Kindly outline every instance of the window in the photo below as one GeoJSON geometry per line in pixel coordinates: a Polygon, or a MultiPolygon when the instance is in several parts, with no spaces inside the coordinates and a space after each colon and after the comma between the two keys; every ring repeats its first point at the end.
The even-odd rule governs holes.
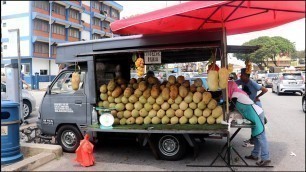
{"type": "Polygon", "coordinates": [[[103,29],[105,27],[107,30],[109,27],[110,23],[106,21],[103,21],[103,29]]]}
{"type": "Polygon", "coordinates": [[[108,6],[104,4],[103,3],[102,10],[105,14],[106,16],[110,16],[110,6],[108,6]]]}
{"type": "Polygon", "coordinates": [[[37,41],[34,45],[34,52],[37,53],[48,54],[49,52],[49,47],[47,43],[39,43],[37,41]]]}
{"type": "Polygon", "coordinates": [[[95,2],[94,0],[93,4],[93,8],[96,9],[100,10],[100,3],[99,2],[95,2]]]}
{"type": "Polygon", "coordinates": [[[69,17],[72,18],[79,20],[80,18],[80,13],[78,11],[71,9],[70,9],[69,13],[69,17]]]}
{"type": "Polygon", "coordinates": [[[56,3],[54,3],[53,7],[53,11],[58,14],[65,16],[65,7],[56,3]]]}
{"type": "Polygon", "coordinates": [[[3,27],[6,27],[6,23],[3,23],[3,27]]]}
{"type": "Polygon", "coordinates": [[[43,9],[44,10],[49,11],[49,1],[33,1],[33,6],[37,8],[43,9]]]}
{"type": "MultiPolygon", "coordinates": [[[[52,87],[51,92],[51,94],[73,94],[75,92],[72,88],[71,82],[72,76],[72,72],[66,72],[61,75],[56,82],[52,87]]],[[[83,89],[83,84],[85,76],[85,72],[81,72],[80,76],[80,80],[79,89],[83,89]]]]}
{"type": "Polygon", "coordinates": [[[34,20],[34,29],[37,30],[44,31],[45,32],[49,32],[49,25],[47,21],[39,20],[34,20]]]}
{"type": "Polygon", "coordinates": [[[112,12],[111,17],[114,18],[119,19],[119,14],[118,10],[112,9],[112,12]]]}
{"type": "Polygon", "coordinates": [[[92,39],[101,39],[101,35],[97,34],[93,34],[92,39]]]}
{"type": "Polygon", "coordinates": [[[77,29],[70,28],[69,31],[69,36],[72,37],[79,38],[79,30],[77,29]]]}
{"type": "Polygon", "coordinates": [[[7,49],[7,45],[3,45],[5,46],[2,48],[7,49]]]}
{"type": "Polygon", "coordinates": [[[100,19],[94,17],[93,20],[93,25],[100,26],[100,19]]]}
{"type": "Polygon", "coordinates": [[[57,50],[56,52],[56,46],[52,46],[52,54],[56,54],[57,50]]]}
{"type": "Polygon", "coordinates": [[[61,25],[55,24],[53,25],[52,26],[52,33],[63,35],[65,35],[65,27],[61,25]]]}
{"type": "Polygon", "coordinates": [[[40,75],[47,75],[48,70],[40,70],[40,75]]]}
{"type": "Polygon", "coordinates": [[[30,63],[24,63],[20,64],[22,65],[22,71],[21,71],[24,75],[29,76],[30,74],[30,63]]]}

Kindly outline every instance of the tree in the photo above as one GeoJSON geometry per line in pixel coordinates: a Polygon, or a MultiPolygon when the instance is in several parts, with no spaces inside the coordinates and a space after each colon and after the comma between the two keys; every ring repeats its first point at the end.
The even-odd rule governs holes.
{"type": "Polygon", "coordinates": [[[292,59],[301,59],[301,60],[305,59],[305,50],[300,50],[302,51],[296,51],[296,53],[294,53],[292,57],[294,58],[292,59]]]}
{"type": "Polygon", "coordinates": [[[250,54],[234,54],[238,59],[243,60],[249,59],[252,62],[257,64],[260,69],[263,69],[263,67],[268,67],[268,60],[271,59],[273,63],[277,66],[276,59],[277,56],[289,56],[294,55],[296,51],[294,43],[289,41],[289,40],[279,36],[271,37],[266,36],[262,36],[244,43],[243,44],[243,45],[254,46],[260,46],[260,48],[254,52],[250,54]]]}

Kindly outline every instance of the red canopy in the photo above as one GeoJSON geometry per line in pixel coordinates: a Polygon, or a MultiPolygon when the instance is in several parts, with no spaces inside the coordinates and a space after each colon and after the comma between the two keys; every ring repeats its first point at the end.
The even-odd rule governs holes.
{"type": "Polygon", "coordinates": [[[127,19],[123,20],[119,20],[111,23],[111,28],[114,34],[129,34],[127,35],[136,34],[153,34],[179,31],[202,30],[213,29],[222,27],[222,23],[224,23],[227,35],[239,34],[244,33],[268,29],[290,22],[300,19],[305,18],[305,1],[192,1],[188,2],[151,12],[127,19]]]}

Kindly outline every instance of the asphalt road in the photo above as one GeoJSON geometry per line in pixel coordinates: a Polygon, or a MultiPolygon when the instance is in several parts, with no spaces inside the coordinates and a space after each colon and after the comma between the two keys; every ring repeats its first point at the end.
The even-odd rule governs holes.
{"type": "MultiPolygon", "coordinates": [[[[72,160],[77,156],[70,153],[64,153],[63,157],[58,160],[54,160],[36,169],[36,171],[65,171],[68,169],[71,171],[149,171],[229,171],[229,168],[216,167],[212,168],[198,167],[186,167],[186,164],[198,164],[207,165],[213,160],[217,153],[226,142],[226,139],[218,140],[207,139],[206,143],[201,144],[199,156],[194,160],[190,152],[183,160],[177,161],[168,161],[156,160],[150,150],[136,145],[135,141],[114,141],[95,145],[95,151],[94,155],[96,159],[96,164],[91,167],[83,167],[72,160]]],[[[261,98],[268,122],[266,125],[266,131],[270,149],[270,155],[274,168],[238,168],[237,171],[305,171],[305,114],[302,110],[301,102],[302,98],[299,94],[294,95],[289,94],[278,96],[269,89],[268,93],[261,98]]],[[[235,148],[243,157],[250,154],[252,148],[247,148],[242,146],[243,140],[248,139],[250,135],[250,129],[242,129],[235,138],[232,143],[235,148]]],[[[37,118],[35,111],[28,120],[34,122],[37,118]]],[[[224,165],[220,158],[215,165],[224,165]]],[[[255,165],[255,161],[247,160],[250,165],[255,165]]],[[[238,158],[235,153],[232,158],[238,158]]],[[[38,96],[44,94],[36,94],[38,96]]],[[[232,128],[232,133],[235,131],[232,128]]]]}

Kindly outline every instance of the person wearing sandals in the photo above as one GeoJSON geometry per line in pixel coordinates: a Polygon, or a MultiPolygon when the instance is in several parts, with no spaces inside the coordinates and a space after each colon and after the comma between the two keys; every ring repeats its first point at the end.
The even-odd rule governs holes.
{"type": "Polygon", "coordinates": [[[230,109],[234,109],[233,107],[239,111],[244,118],[250,121],[251,121],[254,126],[251,130],[251,135],[253,139],[254,144],[254,148],[249,156],[245,156],[246,159],[257,160],[259,159],[259,155],[260,153],[261,161],[255,163],[259,166],[265,166],[269,164],[271,162],[269,154],[269,148],[268,143],[265,132],[264,121],[264,115],[263,110],[261,107],[254,103],[254,101],[250,99],[248,95],[243,90],[239,89],[237,84],[233,81],[228,81],[228,96],[231,102],[231,106],[230,109]]]}
{"type": "MultiPolygon", "coordinates": [[[[266,93],[268,90],[268,89],[258,84],[254,81],[250,79],[250,74],[247,74],[246,72],[246,68],[242,68],[241,71],[241,76],[239,80],[236,80],[236,84],[239,86],[240,85],[242,85],[242,90],[248,94],[251,100],[253,100],[256,104],[262,108],[262,105],[260,99],[259,101],[259,97],[266,93]],[[260,94],[257,95],[258,90],[259,91],[261,91],[260,94]]],[[[254,145],[252,137],[249,139],[244,141],[244,145],[242,146],[249,147],[253,147],[254,145]]],[[[263,114],[265,122],[266,125],[267,121],[264,114],[263,114]]]]}

